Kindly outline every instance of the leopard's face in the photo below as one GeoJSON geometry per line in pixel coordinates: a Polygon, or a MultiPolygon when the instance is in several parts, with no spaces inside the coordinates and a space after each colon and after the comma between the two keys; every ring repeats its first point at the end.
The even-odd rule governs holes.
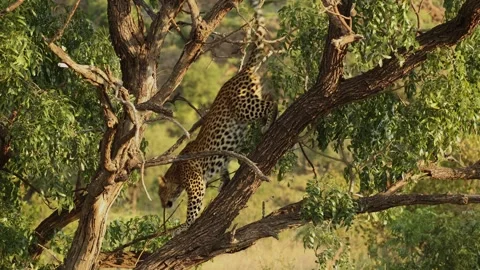
{"type": "Polygon", "coordinates": [[[165,208],[171,208],[180,195],[182,191],[182,187],[174,181],[169,181],[168,179],[164,179],[161,175],[158,179],[159,187],[158,193],[161,200],[162,207],[165,208]]]}

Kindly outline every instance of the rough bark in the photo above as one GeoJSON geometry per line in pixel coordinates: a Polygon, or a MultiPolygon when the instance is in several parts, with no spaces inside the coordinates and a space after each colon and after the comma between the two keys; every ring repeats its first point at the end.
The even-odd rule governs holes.
{"type": "MultiPolygon", "coordinates": [[[[164,100],[150,99],[154,95],[168,97],[177,85],[166,84],[158,92],[156,86],[156,62],[166,36],[173,20],[181,9],[184,1],[164,1],[160,11],[155,17],[147,33],[144,33],[144,26],[141,20],[137,21],[133,20],[131,2],[127,0],[109,0],[108,5],[108,13],[110,34],[115,51],[120,60],[122,80],[112,78],[110,74],[94,67],[77,64],[57,46],[51,42],[49,46],[66,64],[93,84],[99,87],[99,96],[107,128],[101,143],[100,166],[88,187],[84,202],[72,212],[68,213],[62,211],[59,216],[53,216],[40,227],[45,236],[42,241],[49,239],[55,229],[65,226],[67,222],[58,222],[60,218],[70,216],[69,220],[80,219],[73,241],[62,268],[69,269],[97,269],[96,261],[106,228],[108,212],[132,170],[139,167],[140,157],[139,143],[143,136],[144,122],[151,114],[150,110],[161,113],[166,112],[162,107],[164,100]],[[117,115],[112,106],[106,91],[112,88],[119,94],[115,97],[123,106],[124,115],[117,115]],[[135,98],[134,105],[129,99],[131,93],[135,98]]],[[[192,29],[190,40],[185,46],[184,53],[177,63],[182,72],[175,69],[171,79],[180,80],[199,52],[204,42],[230,9],[234,7],[235,1],[219,1],[209,13],[204,21],[199,18],[197,27],[192,29]]],[[[32,254],[39,254],[34,249],[32,254]]]]}
{"type": "Polygon", "coordinates": [[[430,178],[438,180],[453,180],[460,179],[464,180],[473,179],[480,179],[480,161],[477,161],[476,163],[470,166],[462,168],[449,168],[434,166],[432,166],[421,168],[422,172],[426,173],[430,178]]]}
{"type": "MultiPolygon", "coordinates": [[[[394,82],[425,61],[427,54],[438,47],[454,45],[470,34],[480,21],[480,2],[476,0],[467,0],[455,19],[436,27],[417,38],[420,45],[417,49],[406,48],[400,49],[405,62],[401,65],[399,60],[394,57],[378,67],[356,77],[339,82],[343,72],[343,62],[346,51],[346,45],[335,47],[331,42],[350,32],[339,22],[339,18],[330,16],[329,30],[316,84],[305,94],[296,100],[273,125],[250,157],[264,173],[269,173],[280,157],[296,143],[296,138],[305,127],[334,109],[349,103],[370,97],[379,93],[394,82]]],[[[172,20],[181,8],[183,1],[165,1],[146,36],[142,28],[131,17],[131,3],[127,0],[109,0],[108,11],[112,43],[121,63],[123,88],[135,96],[135,107],[159,108],[180,82],[191,63],[196,60],[206,39],[229,11],[241,1],[220,0],[203,19],[198,18],[182,54],[170,76],[160,89],[156,92],[156,62],[161,46],[172,20]]],[[[125,179],[135,166],[138,149],[132,141],[134,137],[143,138],[142,125],[148,112],[139,113],[139,123],[128,114],[128,106],[124,107],[127,114],[118,117],[110,115],[109,103],[102,100],[107,128],[102,144],[101,166],[88,188],[88,194],[82,207],[79,225],[65,263],[66,269],[92,269],[98,266],[96,262],[105,228],[108,211],[123,185],[118,179],[125,179]]],[[[178,269],[191,267],[221,253],[227,252],[228,245],[221,246],[232,238],[226,230],[261,183],[246,166],[242,166],[230,184],[207,208],[199,219],[184,233],[174,238],[158,251],[147,258],[139,265],[138,269],[178,269]],[[219,234],[224,238],[219,246],[219,234]]],[[[237,240],[245,233],[253,232],[257,239],[262,233],[271,236],[258,222],[237,230],[235,236],[237,240]],[[246,227],[251,231],[242,231],[246,227]]],[[[352,1],[345,1],[339,8],[340,13],[348,17],[352,1]]],[[[290,222],[297,223],[295,216],[290,216],[291,220],[278,227],[289,227],[290,222]]],[[[118,87],[107,80],[107,84],[96,83],[103,87],[118,87]]],[[[288,209],[299,205],[292,205],[281,209],[288,209]]],[[[423,202],[419,199],[407,202],[423,202]]],[[[57,228],[62,226],[50,225],[57,228]]]]}
{"type": "Polygon", "coordinates": [[[40,256],[44,249],[39,245],[45,246],[45,243],[49,242],[52,239],[56,232],[72,222],[78,219],[80,214],[85,197],[83,196],[75,201],[75,207],[70,211],[66,209],[62,209],[61,211],[56,211],[54,212],[40,223],[35,229],[34,234],[35,232],[36,241],[33,242],[29,248],[29,252],[32,259],[36,259],[40,256]]]}
{"type": "MultiPolygon", "coordinates": [[[[274,123],[250,157],[264,173],[269,173],[276,162],[285,152],[293,146],[299,133],[309,124],[333,109],[349,103],[367,98],[379,93],[394,82],[425,61],[427,54],[436,48],[455,44],[470,34],[480,22],[480,1],[470,0],[465,2],[456,18],[444,24],[438,26],[417,38],[420,46],[416,51],[405,47],[403,55],[405,61],[402,66],[398,59],[394,57],[379,67],[356,77],[338,83],[342,70],[342,63],[345,49],[335,49],[331,43],[332,38],[339,38],[341,31],[330,24],[326,47],[319,76],[314,87],[292,104],[280,118],[274,123]]],[[[218,235],[224,234],[227,229],[251,196],[261,183],[246,167],[242,166],[237,173],[231,183],[204,211],[200,218],[185,232],[174,238],[159,250],[150,256],[138,266],[138,269],[181,269],[193,266],[201,262],[216,247],[218,235]]],[[[340,9],[343,15],[348,16],[347,5],[340,9]]]]}
{"type": "MultiPolygon", "coordinates": [[[[260,239],[270,237],[276,237],[282,231],[288,229],[296,228],[309,222],[301,218],[301,208],[303,201],[299,201],[277,210],[260,220],[242,227],[236,230],[224,233],[222,236],[216,237],[216,242],[208,252],[196,254],[195,259],[195,265],[209,260],[221,254],[238,252],[248,248],[253,245],[260,239]]],[[[427,195],[421,194],[406,194],[404,195],[392,195],[388,196],[378,195],[370,197],[362,198],[356,200],[357,207],[356,214],[379,212],[395,207],[414,205],[429,205],[448,204],[465,205],[475,203],[480,203],[480,195],[450,194],[427,195]]],[[[123,252],[111,254],[102,254],[99,259],[102,267],[112,267],[133,268],[139,263],[143,262],[151,254],[132,252],[123,252]]]]}

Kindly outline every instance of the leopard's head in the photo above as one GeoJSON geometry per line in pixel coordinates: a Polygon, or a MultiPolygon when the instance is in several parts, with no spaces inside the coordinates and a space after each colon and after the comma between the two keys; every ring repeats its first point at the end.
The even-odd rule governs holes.
{"type": "Polygon", "coordinates": [[[159,176],[158,179],[159,188],[158,192],[161,202],[163,208],[171,208],[176,200],[180,195],[183,189],[182,188],[176,181],[169,181],[168,177],[166,178],[159,176]]]}

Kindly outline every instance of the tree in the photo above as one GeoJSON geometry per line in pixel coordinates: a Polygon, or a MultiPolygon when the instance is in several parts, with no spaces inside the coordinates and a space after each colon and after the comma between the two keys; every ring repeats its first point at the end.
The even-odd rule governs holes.
{"type": "MultiPolygon", "coordinates": [[[[29,72],[23,81],[38,84],[40,89],[61,83],[78,88],[84,95],[76,96],[62,88],[51,93],[63,95],[54,110],[49,111],[53,98],[47,98],[44,107],[33,106],[54,119],[53,130],[32,128],[36,133],[29,145],[38,146],[53,159],[60,159],[70,167],[47,169],[49,160],[39,158],[34,168],[27,166],[31,149],[26,149],[14,135],[19,134],[15,127],[27,128],[29,121],[16,118],[16,111],[24,109],[29,99],[10,99],[10,103],[2,101],[2,113],[10,112],[0,125],[2,149],[0,167],[7,175],[5,188],[1,193],[16,195],[4,201],[18,200],[20,185],[11,178],[17,178],[31,188],[36,187],[24,176],[49,177],[63,183],[77,172],[81,180],[85,174],[90,178],[83,192],[75,192],[74,196],[56,193],[66,201],[36,228],[37,242],[29,249],[32,256],[39,255],[41,245],[50,240],[55,231],[79,218],[79,223],[64,262],[65,269],[91,269],[122,257],[124,266],[133,265],[141,258],[138,269],[187,268],[204,262],[220,254],[237,252],[251,246],[259,239],[276,235],[282,230],[328,219],[349,223],[354,214],[381,211],[398,206],[422,204],[467,204],[480,202],[479,195],[453,194],[395,194],[419,170],[433,179],[479,179],[479,163],[454,169],[417,165],[419,161],[430,161],[449,154],[455,137],[464,134],[477,132],[479,100],[478,79],[478,54],[473,54],[478,35],[476,28],[480,21],[480,2],[473,0],[459,1],[445,1],[449,20],[425,31],[420,31],[411,24],[406,11],[409,7],[407,2],[359,3],[353,10],[352,1],[288,4],[282,11],[281,34],[285,34],[286,60],[299,67],[300,72],[277,71],[279,87],[285,88],[286,108],[248,156],[264,174],[269,174],[280,159],[297,143],[304,143],[298,138],[307,127],[315,135],[321,148],[333,142],[339,150],[349,140],[353,162],[345,170],[352,194],[357,187],[364,196],[360,198],[323,192],[311,185],[306,199],[284,207],[253,223],[227,231],[235,218],[262,182],[251,166],[242,165],[229,185],[203,212],[201,217],[184,233],[173,238],[152,254],[119,252],[100,255],[109,210],[128,180],[138,170],[142,176],[144,168],[169,163],[176,159],[169,153],[152,159],[144,159],[142,140],[147,122],[155,112],[162,119],[172,119],[172,112],[164,106],[191,66],[203,52],[211,49],[209,39],[228,13],[242,1],[217,0],[205,14],[197,5],[196,1],[160,1],[157,12],[142,1],[108,1],[109,39],[119,61],[115,63],[109,52],[82,54],[83,43],[106,39],[91,39],[91,33],[73,32],[82,18],[71,20],[79,1],[66,17],[64,24],[58,28],[49,10],[41,10],[46,26],[44,32],[46,47],[67,67],[82,77],[63,81],[57,73],[43,78],[48,72],[36,73],[35,62],[22,66],[29,72]],[[190,31],[179,58],[171,72],[161,85],[157,80],[158,60],[171,30],[177,29],[184,5],[188,7],[190,31]],[[50,143],[34,141],[49,137],[57,144],[77,143],[76,156],[65,149],[49,153],[50,143]],[[97,130],[78,139],[66,127],[78,130],[76,123],[97,130]],[[68,53],[57,44],[60,39],[68,49],[68,53]],[[91,146],[100,141],[99,154],[91,146]],[[350,56],[355,60],[347,66],[346,56],[350,56]],[[405,90],[399,94],[395,90],[394,84],[405,90]],[[111,68],[99,68],[98,63],[108,64],[111,68]],[[119,65],[121,80],[114,74],[119,65]],[[387,20],[385,14],[396,14],[387,20]],[[25,164],[13,170],[14,164],[25,164]],[[96,63],[89,66],[77,63],[96,63]],[[432,79],[437,74],[446,75],[432,79]],[[12,151],[9,144],[16,144],[12,151]],[[352,17],[357,12],[362,16],[352,17]]],[[[19,66],[2,66],[2,70],[15,72],[1,76],[5,89],[16,89],[15,97],[21,97],[23,84],[18,86],[19,66]]],[[[18,31],[25,35],[28,47],[31,35],[41,38],[38,32],[30,33],[12,22],[7,31],[18,31]]],[[[7,65],[22,64],[22,52],[5,54],[16,58],[3,61],[7,65]]],[[[23,18],[8,13],[1,19],[9,22],[23,18]]],[[[55,61],[46,56],[48,64],[50,70],[54,70],[55,61]]],[[[50,55],[45,48],[30,50],[50,55]]],[[[42,7],[37,3],[32,3],[35,12],[42,7]]]]}

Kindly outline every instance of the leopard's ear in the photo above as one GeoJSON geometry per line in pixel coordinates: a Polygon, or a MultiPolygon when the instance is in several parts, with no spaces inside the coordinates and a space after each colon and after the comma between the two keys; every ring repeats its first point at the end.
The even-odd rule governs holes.
{"type": "Polygon", "coordinates": [[[164,187],[166,186],[166,182],[163,176],[160,176],[156,179],[158,179],[158,183],[160,187],[164,187]]]}

